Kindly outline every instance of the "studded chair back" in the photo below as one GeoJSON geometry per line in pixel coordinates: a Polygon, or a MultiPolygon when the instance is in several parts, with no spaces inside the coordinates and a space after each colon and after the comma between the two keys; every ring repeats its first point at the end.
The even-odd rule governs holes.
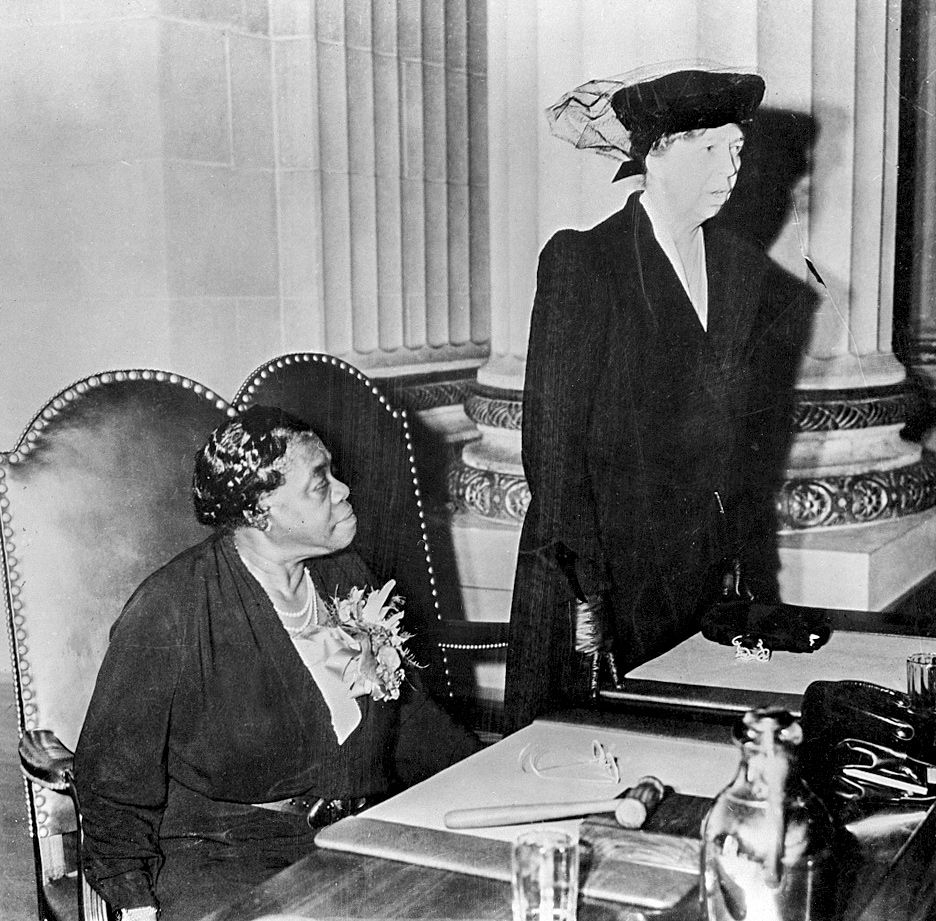
{"type": "MultiPolygon", "coordinates": [[[[51,730],[68,749],[74,749],[112,625],[134,588],[151,572],[205,535],[192,510],[191,483],[194,454],[229,410],[228,404],[198,383],[156,370],[95,374],[57,395],[35,416],[12,451],[0,456],[0,492],[3,583],[21,735],[33,730],[51,730]]],[[[67,796],[31,784],[28,791],[41,893],[67,872],[61,836],[76,829],[74,807],[67,796]]]]}
{"type": "Polygon", "coordinates": [[[369,565],[379,584],[391,578],[397,581],[396,591],[405,598],[405,628],[415,636],[409,645],[419,662],[426,667],[421,673],[427,688],[437,696],[451,696],[450,678],[443,648],[437,643],[440,614],[409,427],[405,412],[389,403],[378,387],[356,368],[332,356],[315,353],[296,353],[273,359],[256,370],[239,389],[233,405],[240,411],[254,404],[277,406],[308,422],[332,452],[334,473],[350,487],[352,504],[358,515],[358,531],[354,546],[369,565]]]}

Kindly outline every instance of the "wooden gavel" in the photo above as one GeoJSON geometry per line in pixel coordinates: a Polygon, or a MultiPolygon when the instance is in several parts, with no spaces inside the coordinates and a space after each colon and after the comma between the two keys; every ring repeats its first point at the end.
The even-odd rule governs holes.
{"type": "Polygon", "coordinates": [[[444,815],[444,823],[447,828],[454,829],[478,828],[574,818],[588,815],[613,812],[617,821],[622,827],[634,829],[640,828],[648,815],[661,801],[665,792],[664,784],[654,776],[647,776],[640,779],[637,784],[613,799],[593,801],[524,804],[451,810],[444,815]]]}

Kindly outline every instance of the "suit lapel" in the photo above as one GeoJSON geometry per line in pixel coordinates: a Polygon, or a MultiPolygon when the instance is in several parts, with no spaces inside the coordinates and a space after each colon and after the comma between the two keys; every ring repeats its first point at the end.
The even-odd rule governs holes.
{"type": "Polygon", "coordinates": [[[656,239],[651,222],[639,202],[639,193],[629,197],[624,209],[615,216],[603,237],[604,255],[616,280],[618,304],[645,309],[657,331],[687,345],[702,347],[706,337],[694,308],[673,266],[656,239]]]}
{"type": "Polygon", "coordinates": [[[639,202],[639,194],[633,194],[622,210],[603,225],[597,242],[601,252],[601,261],[614,279],[618,309],[640,311],[649,321],[660,348],[685,364],[685,369],[695,368],[694,376],[699,386],[718,402],[725,400],[725,389],[731,387],[738,366],[744,363],[744,355],[755,318],[755,311],[746,292],[731,285],[732,276],[737,279],[734,248],[716,228],[705,228],[706,260],[709,300],[708,332],[704,330],[689,298],[668,258],[656,240],[650,221],[639,202]]]}

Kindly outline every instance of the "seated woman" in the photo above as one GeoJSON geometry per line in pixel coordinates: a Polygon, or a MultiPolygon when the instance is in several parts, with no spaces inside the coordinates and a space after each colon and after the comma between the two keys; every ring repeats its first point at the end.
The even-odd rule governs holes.
{"type": "Polygon", "coordinates": [[[481,747],[475,735],[455,724],[419,690],[418,671],[407,667],[402,681],[395,652],[365,648],[336,623],[331,598],[346,598],[353,588],[378,588],[362,559],[350,548],[357,526],[347,487],[332,474],[329,452],[308,425],[280,410],[256,406],[220,425],[196,457],[193,491],[197,518],[216,532],[145,579],[115,623],[76,751],[76,777],[83,817],[85,872],[92,886],[126,919],[155,918],[158,905],[164,921],[199,917],[310,852],[318,828],[460,760],[481,747]]]}

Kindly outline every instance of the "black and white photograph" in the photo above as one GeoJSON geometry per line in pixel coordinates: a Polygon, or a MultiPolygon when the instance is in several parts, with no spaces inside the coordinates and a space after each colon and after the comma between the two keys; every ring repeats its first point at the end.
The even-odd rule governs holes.
{"type": "Polygon", "coordinates": [[[926,921],[936,916],[936,0],[0,0],[0,568],[9,654],[0,667],[0,921],[926,921]]]}

